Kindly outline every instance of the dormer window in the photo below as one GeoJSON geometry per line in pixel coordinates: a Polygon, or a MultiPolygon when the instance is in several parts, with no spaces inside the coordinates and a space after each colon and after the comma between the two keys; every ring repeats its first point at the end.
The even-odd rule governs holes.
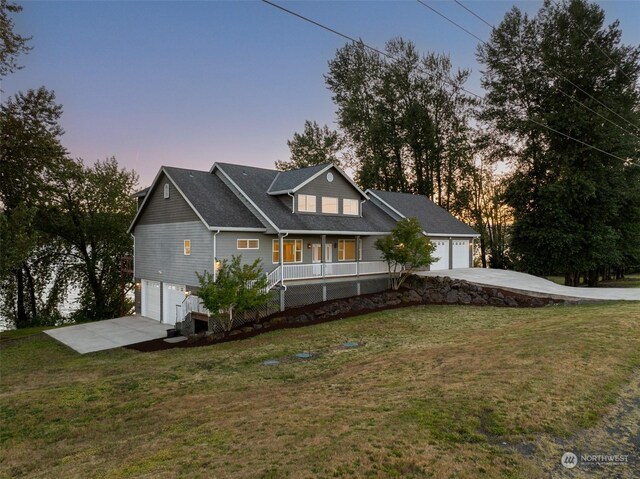
{"type": "Polygon", "coordinates": [[[310,195],[298,194],[298,210],[301,212],[311,212],[316,213],[316,196],[310,195]]]}
{"type": "Polygon", "coordinates": [[[334,197],[322,197],[322,213],[338,214],[338,198],[334,197]]]}
{"type": "Polygon", "coordinates": [[[166,183],[164,186],[164,198],[167,199],[170,197],[170,187],[169,183],[166,183]]]}
{"type": "Polygon", "coordinates": [[[359,215],[359,201],[355,199],[343,199],[343,214],[348,215],[359,215]]]}

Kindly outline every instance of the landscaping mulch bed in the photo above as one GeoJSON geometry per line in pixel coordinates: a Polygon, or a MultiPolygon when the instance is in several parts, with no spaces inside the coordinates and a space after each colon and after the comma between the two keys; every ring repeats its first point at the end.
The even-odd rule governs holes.
{"type": "MultiPolygon", "coordinates": [[[[150,352],[178,348],[199,347],[245,339],[264,333],[280,329],[297,328],[329,322],[379,311],[403,308],[409,306],[423,305],[420,301],[403,303],[382,308],[368,309],[363,309],[342,314],[310,320],[305,322],[296,322],[291,320],[303,314],[313,314],[320,306],[337,301],[336,300],[329,301],[290,309],[285,312],[274,313],[261,319],[258,323],[263,324],[277,318],[285,317],[287,319],[280,324],[274,324],[267,328],[257,329],[250,332],[243,332],[222,338],[215,338],[211,336],[192,339],[178,343],[167,343],[161,338],[129,345],[124,348],[145,352],[150,352]]],[[[372,293],[366,295],[362,295],[358,298],[372,297],[382,293],[372,293]]]]}

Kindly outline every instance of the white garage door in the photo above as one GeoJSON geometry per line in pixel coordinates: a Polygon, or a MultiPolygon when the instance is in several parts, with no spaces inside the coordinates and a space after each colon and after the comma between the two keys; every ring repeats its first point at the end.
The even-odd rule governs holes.
{"type": "Polygon", "coordinates": [[[430,269],[431,271],[442,270],[449,270],[449,240],[437,239],[431,239],[432,243],[436,246],[432,256],[439,259],[435,262],[431,264],[430,269]]]}
{"type": "Polygon", "coordinates": [[[175,324],[176,320],[176,305],[181,306],[185,296],[184,297],[185,286],[165,283],[163,286],[163,301],[164,305],[163,314],[163,323],[171,324],[175,324]]]}
{"type": "Polygon", "coordinates": [[[160,283],[154,281],[142,280],[142,316],[154,319],[160,321],[160,283]]]}
{"type": "Polygon", "coordinates": [[[469,259],[469,240],[453,240],[453,268],[470,268],[469,259]]]}

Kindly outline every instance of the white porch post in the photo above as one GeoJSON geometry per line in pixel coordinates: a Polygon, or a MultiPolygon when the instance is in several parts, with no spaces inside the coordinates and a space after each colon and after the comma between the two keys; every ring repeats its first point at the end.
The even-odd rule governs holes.
{"type": "Polygon", "coordinates": [[[356,236],[355,246],[356,250],[355,252],[356,266],[356,276],[359,276],[359,262],[361,261],[360,254],[361,248],[361,243],[360,245],[361,238],[360,236],[356,236]]]}
{"type": "Polygon", "coordinates": [[[321,238],[321,269],[323,279],[325,277],[325,273],[326,251],[326,235],[322,235],[321,238]]]}

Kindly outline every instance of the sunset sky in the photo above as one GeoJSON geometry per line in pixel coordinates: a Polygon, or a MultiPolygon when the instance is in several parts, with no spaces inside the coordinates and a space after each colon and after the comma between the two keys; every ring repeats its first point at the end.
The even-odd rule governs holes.
{"type": "MultiPolygon", "coordinates": [[[[18,91],[43,86],[54,90],[64,108],[63,125],[66,131],[62,141],[72,156],[91,162],[114,155],[123,166],[137,170],[141,177],[141,186],[149,185],[161,164],[207,170],[215,160],[273,168],[274,161],[288,158],[286,140],[303,127],[305,119],[335,125],[334,106],[323,79],[328,62],[346,41],[261,2],[21,2],[23,13],[14,16],[17,33],[32,37],[33,52],[20,58],[25,68],[2,81],[3,100],[18,91]]],[[[421,51],[449,52],[455,66],[474,70],[467,88],[482,95],[479,83],[479,66],[474,59],[477,41],[414,1],[355,2],[282,2],[278,3],[378,48],[395,35],[415,42],[421,51]]],[[[609,1],[601,2],[609,22],[619,18],[625,44],[640,45],[640,1],[609,1]]],[[[542,4],[541,0],[520,2],[467,0],[463,3],[496,25],[513,5],[534,14],[542,4]]],[[[451,1],[427,1],[433,6],[486,40],[491,29],[451,1]]]]}

